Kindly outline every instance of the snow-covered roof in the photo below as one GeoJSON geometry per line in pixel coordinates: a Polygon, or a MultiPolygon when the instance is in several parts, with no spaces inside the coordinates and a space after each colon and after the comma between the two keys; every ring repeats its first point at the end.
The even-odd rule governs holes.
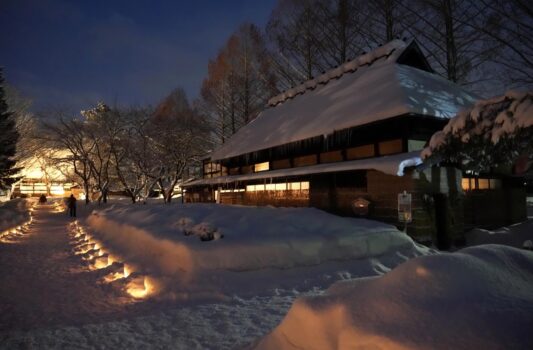
{"type": "Polygon", "coordinates": [[[396,62],[410,45],[399,40],[394,40],[386,45],[347,63],[270,100],[269,105],[257,118],[241,129],[223,145],[212,153],[212,160],[219,160],[310,138],[315,136],[331,134],[336,131],[369,123],[409,113],[445,118],[451,118],[462,108],[471,106],[477,98],[457,85],[435,74],[396,62]]]}
{"type": "Polygon", "coordinates": [[[403,176],[405,168],[421,164],[422,162],[419,156],[419,151],[408,152],[394,155],[357,160],[322,164],[302,167],[284,169],[260,172],[248,174],[215,177],[215,178],[201,179],[184,184],[183,187],[189,187],[199,185],[208,185],[232,183],[239,181],[243,181],[270,178],[280,178],[313,174],[356,170],[373,169],[392,175],[403,176]]]}

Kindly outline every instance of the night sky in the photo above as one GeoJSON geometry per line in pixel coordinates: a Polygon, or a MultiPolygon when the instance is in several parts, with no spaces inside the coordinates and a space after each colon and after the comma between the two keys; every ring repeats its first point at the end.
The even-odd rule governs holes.
{"type": "Polygon", "coordinates": [[[201,83],[207,72],[207,61],[213,57],[231,34],[242,22],[249,21],[264,26],[275,4],[276,0],[246,1],[206,1],[202,0],[186,1],[110,0],[106,1],[30,0],[0,0],[0,66],[4,66],[4,74],[8,83],[33,100],[32,111],[38,111],[61,107],[76,110],[85,109],[100,100],[110,103],[143,105],[147,103],[156,104],[175,87],[182,86],[192,99],[198,96],[201,83]]]}

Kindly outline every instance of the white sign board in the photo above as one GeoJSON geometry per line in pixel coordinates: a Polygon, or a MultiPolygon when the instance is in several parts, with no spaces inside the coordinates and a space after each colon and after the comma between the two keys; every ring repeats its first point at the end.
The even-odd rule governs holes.
{"type": "Polygon", "coordinates": [[[405,190],[403,193],[398,194],[398,218],[400,222],[404,222],[408,223],[412,221],[412,198],[411,193],[407,193],[405,190]]]}

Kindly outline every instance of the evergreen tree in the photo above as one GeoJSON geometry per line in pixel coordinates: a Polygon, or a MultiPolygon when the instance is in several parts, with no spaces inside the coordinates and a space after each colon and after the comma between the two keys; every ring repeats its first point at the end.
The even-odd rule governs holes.
{"type": "Polygon", "coordinates": [[[7,189],[18,179],[13,176],[18,172],[19,168],[15,168],[16,161],[14,157],[16,153],[16,147],[19,136],[17,131],[14,117],[12,112],[9,111],[3,85],[4,81],[1,67],[0,69],[0,189],[7,189]]]}

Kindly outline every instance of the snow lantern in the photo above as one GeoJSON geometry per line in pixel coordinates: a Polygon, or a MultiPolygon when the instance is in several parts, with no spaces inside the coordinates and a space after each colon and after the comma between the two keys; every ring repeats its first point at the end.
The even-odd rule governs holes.
{"type": "Polygon", "coordinates": [[[370,201],[362,197],[359,197],[352,201],[352,209],[354,213],[355,214],[359,216],[368,216],[369,212],[370,201]]]}

